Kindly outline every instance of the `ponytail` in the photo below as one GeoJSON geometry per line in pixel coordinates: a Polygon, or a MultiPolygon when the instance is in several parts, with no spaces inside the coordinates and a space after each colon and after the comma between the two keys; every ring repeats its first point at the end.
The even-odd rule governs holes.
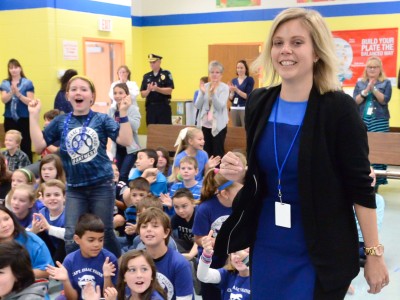
{"type": "Polygon", "coordinates": [[[233,182],[228,180],[219,173],[219,169],[215,168],[211,168],[213,169],[209,169],[204,177],[201,191],[200,202],[201,203],[211,198],[216,194],[221,191],[220,186],[223,190],[227,188],[233,184],[233,182]]]}

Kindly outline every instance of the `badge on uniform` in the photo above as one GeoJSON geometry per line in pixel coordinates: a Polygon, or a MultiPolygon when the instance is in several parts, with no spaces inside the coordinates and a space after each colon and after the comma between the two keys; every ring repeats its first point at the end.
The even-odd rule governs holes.
{"type": "Polygon", "coordinates": [[[163,74],[161,74],[160,78],[162,79],[160,80],[165,80],[165,75],[163,74]]]}

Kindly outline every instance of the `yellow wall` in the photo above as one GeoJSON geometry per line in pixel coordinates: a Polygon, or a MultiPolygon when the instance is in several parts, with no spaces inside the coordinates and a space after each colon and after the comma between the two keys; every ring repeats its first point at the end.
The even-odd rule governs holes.
{"type": "MultiPolygon", "coordinates": [[[[112,19],[113,27],[112,32],[104,32],[98,31],[98,21],[99,15],[65,10],[46,8],[42,9],[32,9],[22,10],[0,11],[0,38],[1,42],[0,53],[0,80],[7,78],[7,63],[10,58],[15,58],[19,60],[27,77],[32,80],[35,87],[35,96],[43,101],[42,113],[53,108],[54,98],[59,89],[59,83],[57,79],[57,70],[72,68],[82,74],[84,69],[83,54],[83,37],[89,38],[121,40],[125,40],[125,64],[132,65],[131,19],[111,16],[103,16],[112,19]],[[79,60],[73,61],[63,59],[63,40],[78,41],[79,60]]],[[[4,105],[0,105],[0,115],[4,113],[4,105]]]]}
{"type": "MultiPolygon", "coordinates": [[[[198,87],[199,78],[207,74],[208,54],[208,44],[229,43],[264,42],[272,21],[259,21],[257,22],[250,22],[215,24],[187,25],[176,26],[132,27],[134,60],[138,66],[134,72],[134,78],[140,85],[143,73],[150,71],[145,55],[152,53],[158,54],[164,57],[162,67],[171,71],[175,82],[174,99],[191,99],[194,92],[198,87]],[[136,50],[135,44],[139,42],[141,37],[140,50],[136,50]]],[[[326,18],[331,30],[346,30],[375,28],[398,28],[400,15],[386,15],[328,18],[326,18]]],[[[390,124],[395,127],[400,127],[400,91],[394,86],[389,109],[392,116],[390,124]]],[[[400,60],[398,56],[397,67],[400,60]]],[[[223,78],[227,81],[231,78],[223,78]]],[[[400,49],[400,45],[396,46],[400,49]]]]}

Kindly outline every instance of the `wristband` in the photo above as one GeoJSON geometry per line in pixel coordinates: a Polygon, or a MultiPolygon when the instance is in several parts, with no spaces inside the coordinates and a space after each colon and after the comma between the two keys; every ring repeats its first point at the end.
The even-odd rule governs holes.
{"type": "Polygon", "coordinates": [[[363,89],[360,93],[360,95],[364,98],[366,98],[368,96],[364,94],[364,90],[363,89]]]}
{"type": "Polygon", "coordinates": [[[121,117],[119,118],[119,122],[120,124],[129,122],[129,119],[126,115],[125,117],[121,117]]]}

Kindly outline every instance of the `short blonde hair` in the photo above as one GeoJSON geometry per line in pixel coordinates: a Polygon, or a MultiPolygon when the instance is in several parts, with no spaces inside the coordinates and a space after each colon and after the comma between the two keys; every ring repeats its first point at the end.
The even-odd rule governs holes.
{"type": "Polygon", "coordinates": [[[8,130],[5,134],[5,136],[9,135],[13,135],[15,137],[16,143],[17,141],[18,145],[20,145],[22,140],[22,135],[20,131],[16,130],[8,130]]]}
{"type": "Polygon", "coordinates": [[[252,69],[257,72],[261,68],[263,68],[263,79],[267,86],[276,86],[282,82],[277,71],[274,69],[271,56],[272,42],[274,36],[278,28],[283,24],[292,20],[299,20],[309,32],[313,45],[314,54],[320,59],[314,64],[313,77],[313,82],[321,94],[331,91],[339,90],[340,86],[337,69],[338,64],[331,32],[321,15],[315,10],[300,8],[290,8],[280,12],[274,20],[260,56],[256,59],[252,65],[252,69]]]}
{"type": "Polygon", "coordinates": [[[367,71],[367,67],[371,65],[371,62],[375,62],[375,63],[380,69],[380,71],[378,79],[379,81],[383,81],[387,79],[386,75],[384,71],[382,62],[380,58],[375,56],[373,56],[368,58],[366,63],[365,68],[363,72],[362,81],[366,82],[368,80],[367,71]]]}

